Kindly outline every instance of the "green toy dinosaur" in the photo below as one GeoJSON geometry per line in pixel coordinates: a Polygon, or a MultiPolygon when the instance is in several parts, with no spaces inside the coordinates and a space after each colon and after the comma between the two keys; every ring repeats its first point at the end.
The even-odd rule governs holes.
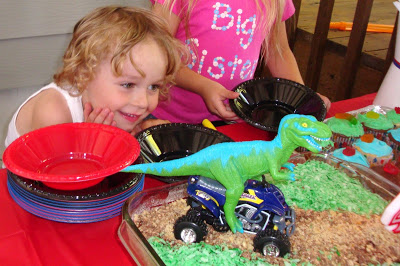
{"type": "Polygon", "coordinates": [[[298,147],[303,147],[313,152],[320,152],[322,148],[331,144],[330,138],[332,133],[328,126],[321,122],[318,122],[315,117],[309,116],[292,114],[286,116],[281,120],[277,136],[271,141],[226,142],[212,145],[201,150],[196,153],[186,157],[174,160],[154,163],[131,165],[121,171],[126,172],[146,173],[161,176],[175,176],[198,175],[204,176],[219,181],[226,189],[226,204],[223,206],[227,223],[234,234],[236,231],[243,232],[243,228],[241,223],[235,216],[234,211],[240,197],[244,191],[244,184],[247,179],[260,179],[262,175],[269,172],[275,180],[294,180],[294,165],[287,162],[294,150],[298,147]],[[291,172],[281,172],[281,167],[288,168],[291,172]]]}

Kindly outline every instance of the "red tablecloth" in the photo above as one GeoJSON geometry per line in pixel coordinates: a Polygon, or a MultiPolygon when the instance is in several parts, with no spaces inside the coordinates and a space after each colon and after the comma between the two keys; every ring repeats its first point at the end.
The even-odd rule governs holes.
{"type": "MultiPolygon", "coordinates": [[[[1,168],[0,173],[0,265],[131,265],[135,263],[121,243],[117,235],[117,229],[121,221],[120,216],[104,221],[86,224],[72,224],[55,222],[37,217],[25,211],[15,203],[8,193],[6,181],[6,170],[1,168]]],[[[230,125],[218,127],[219,131],[238,141],[252,140],[259,139],[263,140],[272,138],[267,132],[257,129],[245,123],[239,123],[230,125]]],[[[361,97],[334,103],[328,113],[328,117],[338,112],[344,112],[364,107],[371,104],[376,94],[370,94],[361,97]]],[[[145,178],[145,188],[158,186],[164,183],[151,178],[145,178]]]]}

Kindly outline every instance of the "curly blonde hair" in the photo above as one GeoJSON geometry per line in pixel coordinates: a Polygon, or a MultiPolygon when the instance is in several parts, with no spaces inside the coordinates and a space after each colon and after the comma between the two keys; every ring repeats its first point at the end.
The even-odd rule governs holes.
{"type": "Polygon", "coordinates": [[[79,95],[84,91],[86,86],[95,76],[97,66],[104,60],[111,57],[111,67],[114,75],[119,76],[122,74],[122,65],[128,58],[141,75],[146,75],[137,66],[131,57],[129,52],[135,45],[149,37],[155,41],[165,53],[168,60],[164,84],[160,90],[160,97],[166,97],[168,95],[169,85],[173,84],[173,79],[175,74],[182,65],[182,60],[186,55],[186,50],[183,45],[172,36],[169,31],[166,22],[148,10],[130,7],[112,6],[109,6],[96,9],[84,17],[75,25],[72,38],[66,51],[63,58],[63,66],[58,73],[54,74],[54,81],[61,87],[67,90],[73,95],[79,95]]]}

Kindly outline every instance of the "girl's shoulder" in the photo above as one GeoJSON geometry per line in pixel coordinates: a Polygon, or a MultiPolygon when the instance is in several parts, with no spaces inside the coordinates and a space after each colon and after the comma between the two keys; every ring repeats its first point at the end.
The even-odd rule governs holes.
{"type": "Polygon", "coordinates": [[[41,116],[49,121],[52,121],[52,124],[64,123],[68,122],[72,122],[70,111],[67,102],[65,98],[61,92],[54,88],[50,88],[43,91],[37,95],[37,99],[35,105],[35,113],[41,116]]]}
{"type": "Polygon", "coordinates": [[[72,122],[71,114],[66,100],[62,93],[56,89],[48,88],[48,89],[41,91],[33,97],[21,107],[16,122],[18,130],[21,134],[23,134],[33,130],[39,128],[56,124],[67,123],[72,122]]]}

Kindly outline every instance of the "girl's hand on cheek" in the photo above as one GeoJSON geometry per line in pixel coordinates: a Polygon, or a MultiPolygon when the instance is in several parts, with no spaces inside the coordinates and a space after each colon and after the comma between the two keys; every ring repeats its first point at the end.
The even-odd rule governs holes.
{"type": "Polygon", "coordinates": [[[116,126],[116,122],[114,120],[114,114],[110,109],[106,108],[93,108],[91,104],[90,103],[86,103],[84,107],[84,120],[85,122],[94,123],[98,123],[108,125],[116,126]]]}

